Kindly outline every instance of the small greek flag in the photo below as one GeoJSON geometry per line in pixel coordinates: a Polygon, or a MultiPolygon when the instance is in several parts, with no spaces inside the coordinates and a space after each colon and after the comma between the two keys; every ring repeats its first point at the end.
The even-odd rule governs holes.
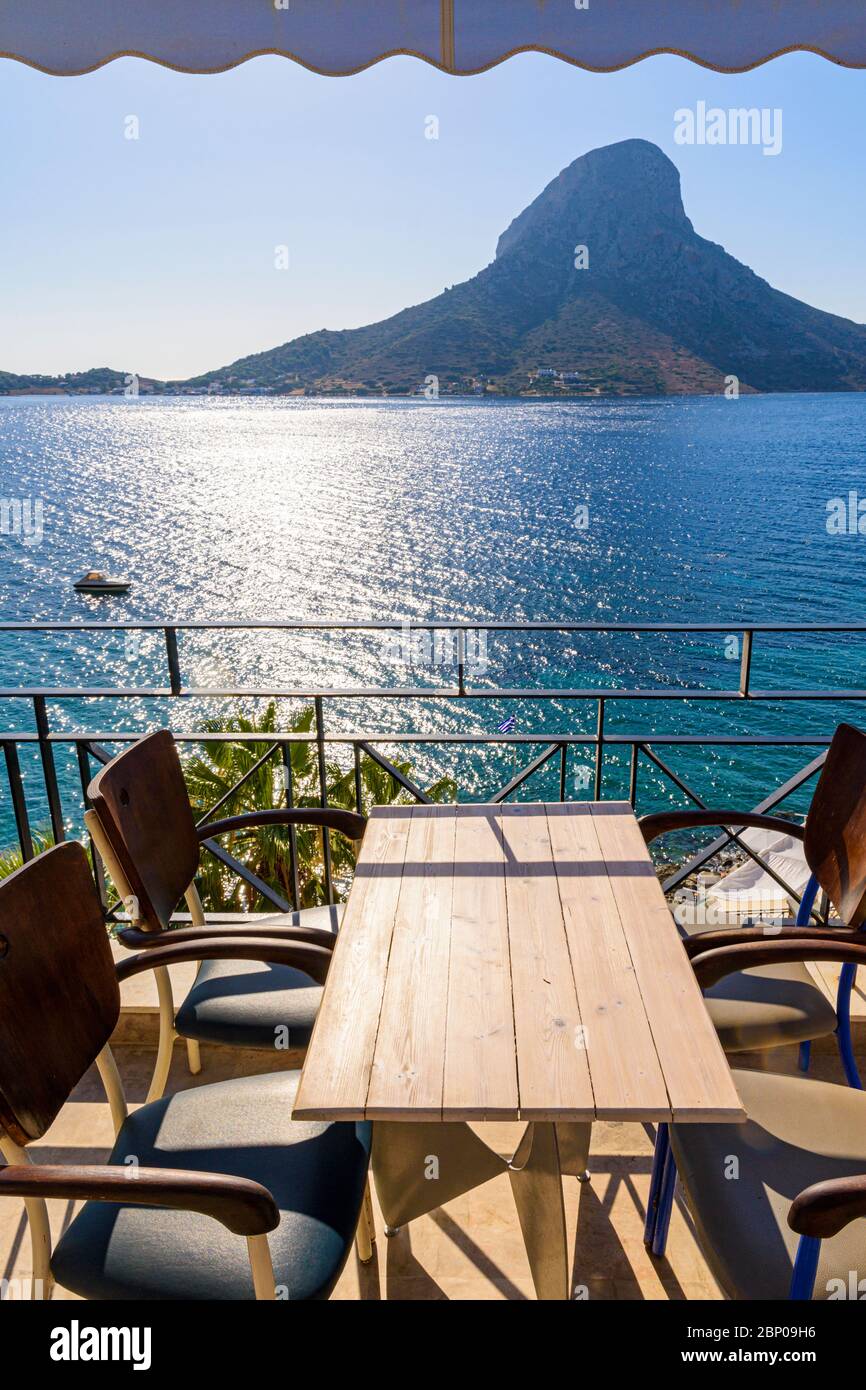
{"type": "Polygon", "coordinates": [[[516,725],[516,719],[514,715],[511,715],[501,722],[498,726],[498,730],[500,733],[507,734],[514,732],[516,725]]]}

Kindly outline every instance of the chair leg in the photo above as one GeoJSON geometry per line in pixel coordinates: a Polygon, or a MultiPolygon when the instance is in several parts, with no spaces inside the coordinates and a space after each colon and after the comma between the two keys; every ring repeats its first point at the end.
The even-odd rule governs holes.
{"type": "Polygon", "coordinates": [[[173,1045],[175,1040],[173,999],[171,982],[166,966],[159,966],[154,971],[159,996],[159,1039],[157,1056],[150,1085],[146,1099],[148,1103],[162,1098],[168,1078],[171,1064],[173,1045]]]}
{"type": "MultiPolygon", "coordinates": [[[[51,1237],[47,1205],[43,1197],[24,1198],[24,1204],[30,1233],[32,1269],[31,1288],[31,1299],[35,1301],[50,1300],[54,1281],[51,1269],[51,1237]]],[[[26,1150],[16,1144],[6,1135],[0,1133],[0,1153],[7,1164],[18,1165],[28,1165],[30,1160],[26,1150]]]]}
{"type": "Polygon", "coordinates": [[[808,1072],[810,1063],[811,1041],[806,1041],[799,1044],[798,1064],[799,1070],[805,1073],[808,1072]]]}
{"type": "Polygon", "coordinates": [[[658,1205],[665,1161],[669,1148],[668,1126],[660,1123],[657,1127],[647,1205],[644,1235],[644,1243],[649,1249],[653,1243],[658,1213],[658,1205]]]}
{"type": "Polygon", "coordinates": [[[660,1188],[655,1229],[651,1248],[654,1256],[663,1257],[665,1253],[677,1182],[677,1172],[672,1150],[669,1145],[665,1159],[660,1188]]]}
{"type": "Polygon", "coordinates": [[[843,964],[840,974],[837,1001],[837,1024],[836,1035],[842,1064],[848,1085],[857,1089],[863,1089],[854,1054],[850,1018],[850,999],[857,971],[857,965],[843,964]]]}
{"type": "Polygon", "coordinates": [[[247,1237],[247,1247],[256,1300],[276,1300],[275,1278],[267,1234],[261,1234],[247,1237]]]}
{"type": "Polygon", "coordinates": [[[188,1069],[192,1075],[197,1075],[202,1071],[202,1066],[199,1041],[188,1038],[186,1041],[188,1064],[188,1069]]]}
{"type": "Polygon", "coordinates": [[[373,1255],[373,1245],[375,1241],[375,1227],[373,1217],[372,1202],[369,1184],[369,1179],[367,1179],[356,1232],[356,1247],[359,1260],[364,1264],[369,1263],[373,1255]]]}
{"type": "Polygon", "coordinates": [[[789,1299],[793,1301],[811,1301],[821,1248],[821,1238],[804,1235],[800,1237],[793,1270],[789,1294],[789,1299]]]}
{"type": "Polygon", "coordinates": [[[115,1136],[119,1134],[120,1130],[128,1115],[128,1111],[122,1083],[115,1059],[109,1044],[106,1044],[96,1058],[96,1065],[105,1090],[111,1113],[115,1136]]]}

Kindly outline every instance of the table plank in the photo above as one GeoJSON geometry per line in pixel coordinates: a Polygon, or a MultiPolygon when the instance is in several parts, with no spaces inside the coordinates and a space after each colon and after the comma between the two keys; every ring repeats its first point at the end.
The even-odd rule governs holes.
{"type": "Polygon", "coordinates": [[[364,1119],[387,966],[412,813],[412,807],[373,809],[366,829],[363,846],[312,1035],[293,1112],[295,1117],[364,1119]]]}
{"type": "Polygon", "coordinates": [[[546,811],[576,991],[583,1024],[587,1031],[587,1056],[598,1118],[613,1120],[670,1120],[671,1114],[668,1093],[634,968],[625,931],[612,890],[588,803],[548,804],[546,811]]]}
{"type": "Polygon", "coordinates": [[[477,1121],[519,1118],[580,1123],[589,1119],[734,1121],[744,1118],[739,1099],[631,809],[627,803],[515,804],[504,806],[377,807],[370,820],[293,1112],[300,1118],[477,1121]],[[586,1050],[571,1046],[579,1028],[586,1030],[586,1050]]]}
{"type": "Polygon", "coordinates": [[[524,1120],[593,1120],[595,1109],[580,1008],[575,989],[545,809],[541,804],[517,803],[502,806],[502,828],[505,853],[505,879],[513,997],[520,1114],[524,1120]]]}
{"type": "Polygon", "coordinates": [[[519,1105],[516,1063],[501,820],[498,807],[462,805],[455,807],[455,862],[442,1118],[478,1121],[517,1118],[519,1105]]]}
{"type": "Polygon", "coordinates": [[[410,825],[366,1110],[368,1118],[379,1119],[410,1117],[419,1120],[440,1119],[442,1106],[451,932],[453,873],[456,819],[450,806],[415,806],[410,825]]]}
{"type": "Polygon", "coordinates": [[[671,914],[629,803],[592,802],[592,817],[627,940],[648,1021],[665,1078],[674,1119],[680,1122],[726,1120],[745,1118],[728,1065],[674,927],[671,914]]]}

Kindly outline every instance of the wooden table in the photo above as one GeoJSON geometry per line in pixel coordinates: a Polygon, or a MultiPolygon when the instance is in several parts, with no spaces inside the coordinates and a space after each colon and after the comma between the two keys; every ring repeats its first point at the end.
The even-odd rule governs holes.
{"type": "Polygon", "coordinates": [[[374,1120],[373,1173],[386,1221],[393,1228],[508,1170],[539,1296],[566,1297],[568,1276],[560,1172],[565,1147],[573,1170],[584,1166],[592,1120],[740,1122],[745,1115],[630,805],[622,802],[378,807],[370,818],[297,1096],[294,1116],[306,1119],[374,1120]],[[510,1162],[491,1151],[466,1122],[528,1120],[528,1129],[510,1162]]]}

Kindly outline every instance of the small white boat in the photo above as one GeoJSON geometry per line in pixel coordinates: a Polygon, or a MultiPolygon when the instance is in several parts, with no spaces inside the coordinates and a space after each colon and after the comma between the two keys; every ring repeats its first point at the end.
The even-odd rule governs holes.
{"type": "Polygon", "coordinates": [[[129,581],[117,577],[107,576],[100,571],[92,570],[87,572],[73,585],[76,592],[99,595],[125,594],[131,586],[129,581]]]}

